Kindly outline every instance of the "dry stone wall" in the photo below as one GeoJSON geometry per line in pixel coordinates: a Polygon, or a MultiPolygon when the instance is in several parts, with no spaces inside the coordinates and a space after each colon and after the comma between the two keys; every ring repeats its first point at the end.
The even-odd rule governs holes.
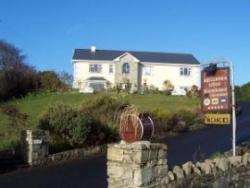
{"type": "Polygon", "coordinates": [[[81,159],[94,155],[104,153],[106,153],[107,147],[106,145],[101,146],[97,146],[89,148],[82,148],[70,150],[53,154],[49,154],[49,149],[48,134],[41,130],[26,130],[21,132],[21,139],[22,157],[25,163],[26,163],[30,166],[41,166],[54,164],[76,159],[81,159]]]}
{"type": "Polygon", "coordinates": [[[91,148],[83,148],[70,150],[53,154],[51,154],[46,157],[36,160],[35,166],[40,166],[49,165],[66,162],[67,161],[78,159],[82,159],[95,155],[103,153],[106,153],[106,145],[102,145],[104,146],[98,146],[91,148]]]}
{"type": "Polygon", "coordinates": [[[140,188],[138,187],[156,188],[160,187],[168,170],[166,155],[167,146],[163,144],[154,144],[147,141],[142,141],[129,144],[122,142],[119,144],[114,144],[108,145],[107,156],[107,166],[108,182],[109,188],[129,188],[127,187],[140,188]]]}
{"type": "Polygon", "coordinates": [[[179,166],[175,166],[172,170],[168,172],[167,176],[164,178],[166,179],[165,184],[161,185],[168,188],[191,187],[207,187],[216,188],[225,187],[223,188],[230,187],[250,187],[250,153],[246,153],[241,156],[222,157],[213,159],[208,159],[203,162],[191,163],[193,162],[187,162],[179,166]]]}
{"type": "Polygon", "coordinates": [[[212,159],[208,159],[203,162],[198,162],[194,163],[190,161],[179,166],[175,166],[173,169],[169,170],[167,164],[166,155],[167,147],[162,144],[153,144],[149,142],[141,141],[143,142],[136,142],[132,144],[126,144],[122,142],[119,144],[113,144],[108,146],[107,159],[107,166],[108,182],[109,188],[159,188],[184,188],[195,187],[218,188],[237,187],[239,188],[250,187],[250,154],[249,152],[236,156],[223,156],[212,159]]]}

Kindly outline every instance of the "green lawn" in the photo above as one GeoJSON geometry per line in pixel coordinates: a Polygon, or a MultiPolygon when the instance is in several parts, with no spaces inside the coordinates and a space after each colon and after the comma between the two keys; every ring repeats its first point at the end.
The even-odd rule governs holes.
{"type": "Polygon", "coordinates": [[[147,95],[133,95],[129,97],[130,100],[132,104],[134,104],[143,110],[148,110],[159,109],[166,112],[170,113],[174,113],[180,110],[193,110],[193,109],[198,107],[199,103],[199,100],[197,99],[192,99],[185,96],[167,96],[159,94],[149,94],[147,95]]]}
{"type": "MultiPolygon", "coordinates": [[[[75,105],[83,104],[86,100],[91,98],[95,99],[96,95],[89,94],[71,93],[42,93],[40,94],[27,96],[27,97],[9,102],[10,104],[14,104],[18,106],[19,110],[23,113],[27,113],[28,117],[27,123],[26,127],[9,127],[8,122],[7,116],[0,113],[0,150],[4,149],[9,147],[10,143],[19,139],[20,130],[26,128],[31,129],[36,127],[41,116],[45,113],[47,108],[52,105],[57,103],[61,103],[75,105]]],[[[199,99],[191,99],[186,97],[180,96],[168,96],[157,94],[148,94],[146,95],[124,95],[124,97],[128,99],[130,103],[136,105],[141,111],[152,110],[157,109],[165,113],[169,113],[171,114],[183,109],[188,110],[192,110],[197,108],[199,104],[199,99]]]]}

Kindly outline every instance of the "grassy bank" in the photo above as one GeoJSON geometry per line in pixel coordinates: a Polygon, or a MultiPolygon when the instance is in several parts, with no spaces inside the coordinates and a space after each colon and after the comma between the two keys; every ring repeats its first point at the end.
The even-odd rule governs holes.
{"type": "MultiPolygon", "coordinates": [[[[21,113],[27,114],[27,120],[25,125],[11,126],[9,124],[9,120],[7,116],[0,113],[0,150],[7,148],[12,144],[19,139],[19,134],[22,129],[32,129],[36,127],[40,119],[50,106],[52,106],[57,103],[68,104],[77,106],[81,104],[90,99],[95,100],[98,95],[74,93],[41,93],[36,95],[30,95],[24,98],[16,100],[9,102],[9,104],[16,105],[21,113]]],[[[150,111],[157,110],[163,113],[168,114],[173,114],[181,110],[188,110],[192,111],[198,108],[199,100],[197,99],[191,99],[186,97],[180,96],[167,96],[158,94],[138,95],[125,95],[124,93],[123,97],[139,108],[142,111],[150,111]]]]}

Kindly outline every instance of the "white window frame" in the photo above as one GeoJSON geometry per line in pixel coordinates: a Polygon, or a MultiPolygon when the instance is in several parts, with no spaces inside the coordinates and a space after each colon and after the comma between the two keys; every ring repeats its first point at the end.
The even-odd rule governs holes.
{"type": "Polygon", "coordinates": [[[144,71],[143,71],[145,76],[151,76],[152,74],[152,67],[150,66],[146,66],[144,67],[144,71]]]}
{"type": "Polygon", "coordinates": [[[109,64],[109,72],[111,75],[114,71],[114,67],[113,64],[109,64]]]}
{"type": "Polygon", "coordinates": [[[180,70],[180,76],[184,76],[187,77],[191,76],[191,68],[189,67],[181,67],[180,70]]]}
{"type": "Polygon", "coordinates": [[[122,64],[122,73],[125,74],[129,74],[130,72],[130,64],[126,62],[122,64]]]}
{"type": "Polygon", "coordinates": [[[89,64],[89,72],[92,73],[101,73],[102,71],[102,65],[100,64],[89,64]]]}

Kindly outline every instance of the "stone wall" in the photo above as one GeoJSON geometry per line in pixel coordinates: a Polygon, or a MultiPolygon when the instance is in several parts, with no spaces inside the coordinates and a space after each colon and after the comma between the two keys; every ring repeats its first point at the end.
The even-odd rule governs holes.
{"type": "Polygon", "coordinates": [[[65,162],[71,160],[77,159],[81,159],[94,155],[104,153],[106,153],[107,147],[106,145],[101,146],[97,146],[89,148],[82,148],[70,150],[53,154],[49,154],[49,149],[48,134],[41,130],[26,130],[21,132],[21,143],[22,157],[25,163],[26,163],[30,166],[41,166],[48,165],[65,162]]]}
{"type": "Polygon", "coordinates": [[[91,148],[83,148],[70,150],[53,154],[46,156],[48,157],[40,158],[38,161],[37,159],[35,165],[37,166],[41,166],[54,164],[61,163],[72,160],[79,159],[83,159],[88,157],[91,156],[103,153],[106,153],[106,145],[102,146],[98,146],[91,148]]]}
{"type": "Polygon", "coordinates": [[[191,163],[193,162],[187,162],[179,166],[174,166],[173,170],[169,171],[165,177],[165,181],[162,186],[167,188],[192,187],[211,187],[215,188],[228,187],[250,187],[250,153],[246,153],[240,156],[223,157],[212,159],[208,159],[203,162],[191,163]]]}
{"type": "Polygon", "coordinates": [[[129,54],[125,54],[124,56],[120,58],[120,60],[116,62],[115,69],[115,81],[117,85],[127,82],[124,80],[128,79],[131,84],[131,90],[133,91],[138,89],[139,83],[138,76],[139,72],[138,62],[136,62],[134,57],[133,56],[129,54]],[[128,74],[123,74],[122,71],[122,67],[124,63],[128,63],[130,68],[130,70],[128,74]]]}
{"type": "Polygon", "coordinates": [[[208,159],[202,162],[198,162],[194,163],[190,161],[185,163],[170,170],[168,169],[166,157],[166,146],[163,144],[153,144],[149,142],[141,141],[143,142],[136,142],[132,144],[127,144],[123,142],[119,144],[113,144],[108,146],[107,159],[107,166],[108,182],[109,188],[153,188],[160,187],[165,188],[208,187],[215,188],[240,187],[238,188],[250,187],[250,152],[241,153],[244,149],[239,149],[238,152],[242,155],[234,156],[222,156],[211,159],[208,159]]]}
{"type": "Polygon", "coordinates": [[[157,144],[146,141],[141,141],[130,144],[127,144],[123,142],[119,144],[112,144],[108,145],[107,158],[107,166],[108,182],[109,188],[124,188],[130,187],[136,188],[143,187],[158,188],[165,180],[164,176],[168,173],[168,169],[166,157],[166,145],[162,144],[157,144]]]}

